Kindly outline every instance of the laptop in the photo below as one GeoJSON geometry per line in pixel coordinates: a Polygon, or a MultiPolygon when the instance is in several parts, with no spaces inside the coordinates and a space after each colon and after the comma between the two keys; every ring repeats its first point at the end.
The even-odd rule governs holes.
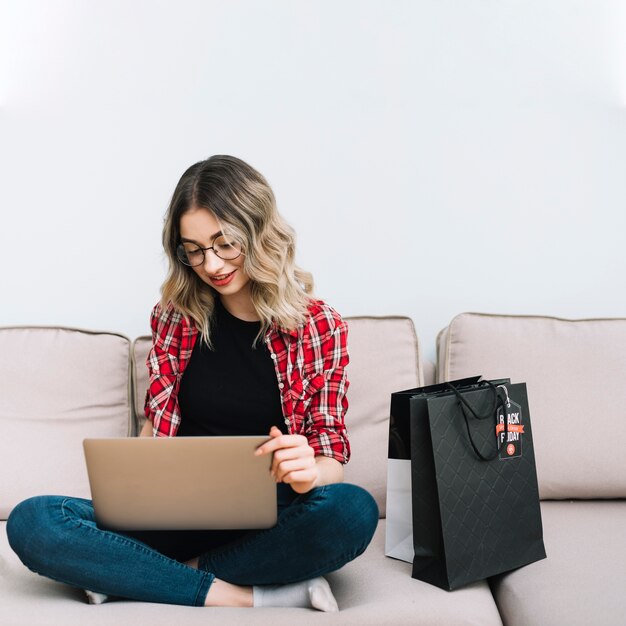
{"type": "Polygon", "coordinates": [[[99,527],[113,530],[266,529],[277,523],[277,484],[270,474],[273,454],[254,456],[255,449],[271,438],[267,436],[225,436],[199,437],[139,437],[84,439],[83,444],[96,522],[99,527]]]}

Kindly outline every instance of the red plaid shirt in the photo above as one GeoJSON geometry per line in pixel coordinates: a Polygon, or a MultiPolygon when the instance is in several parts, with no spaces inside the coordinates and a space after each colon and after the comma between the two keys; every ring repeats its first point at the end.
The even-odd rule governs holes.
{"type": "MultiPolygon", "coordinates": [[[[347,325],[336,311],[320,300],[312,300],[309,309],[309,319],[292,331],[279,327],[274,321],[263,338],[274,362],[284,418],[290,434],[304,434],[317,455],[325,455],[346,464],[351,456],[344,419],[348,406],[346,394],[349,384],[344,370],[350,359],[347,347],[347,325]]],[[[176,436],[181,419],[178,395],[182,375],[190,359],[199,332],[193,321],[187,321],[170,303],[164,310],[159,303],[152,309],[151,320],[153,344],[146,361],[149,373],[149,384],[145,401],[145,416],[153,422],[153,436],[176,436]]]]}

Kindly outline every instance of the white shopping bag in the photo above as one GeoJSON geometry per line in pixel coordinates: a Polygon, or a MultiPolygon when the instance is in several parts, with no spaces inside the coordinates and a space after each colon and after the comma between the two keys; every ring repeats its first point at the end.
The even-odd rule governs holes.
{"type": "Polygon", "coordinates": [[[414,551],[412,529],[411,463],[410,459],[402,459],[388,458],[388,479],[387,486],[385,555],[397,559],[413,563],[414,551]]]}

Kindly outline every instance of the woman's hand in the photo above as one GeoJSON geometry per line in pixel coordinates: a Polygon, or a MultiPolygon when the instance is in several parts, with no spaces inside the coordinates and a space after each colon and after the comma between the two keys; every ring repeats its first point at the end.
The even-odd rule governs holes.
{"type": "Polygon", "coordinates": [[[293,490],[298,493],[306,493],[317,485],[319,478],[319,469],[315,459],[313,448],[309,445],[306,437],[302,435],[293,435],[283,434],[276,426],[272,426],[269,435],[273,438],[256,449],[255,456],[274,452],[271,472],[276,481],[290,484],[293,490]]]}

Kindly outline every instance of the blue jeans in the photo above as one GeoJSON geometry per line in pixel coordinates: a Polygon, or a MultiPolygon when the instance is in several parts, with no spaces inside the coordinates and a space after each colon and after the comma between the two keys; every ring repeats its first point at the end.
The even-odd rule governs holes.
{"type": "Polygon", "coordinates": [[[253,531],[176,531],[116,532],[100,529],[96,524],[91,500],[60,496],[36,496],[19,503],[10,514],[6,528],[10,546],[30,570],[63,583],[105,594],[144,601],[197,606],[203,605],[214,578],[241,585],[285,584],[304,580],[336,570],[362,553],[371,541],[378,522],[378,506],[366,490],[352,484],[338,483],[318,487],[300,496],[289,485],[278,483],[278,523],[273,528],[253,531]],[[187,566],[180,561],[200,556],[198,569],[187,566]]]}

